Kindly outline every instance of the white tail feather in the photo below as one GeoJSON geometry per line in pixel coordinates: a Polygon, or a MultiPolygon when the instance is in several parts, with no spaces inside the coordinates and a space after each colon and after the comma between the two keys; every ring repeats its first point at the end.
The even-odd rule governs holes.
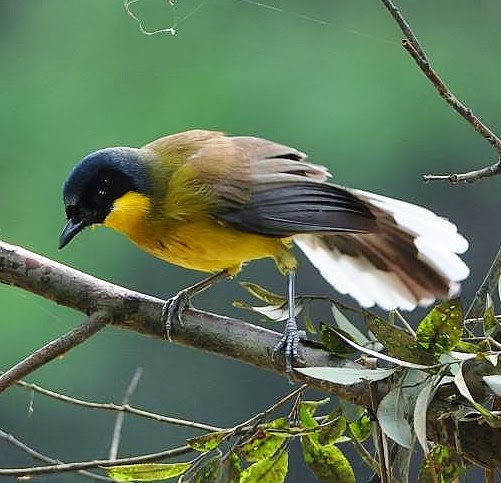
{"type": "MultiPolygon", "coordinates": [[[[294,237],[295,242],[332,287],[341,293],[351,295],[363,308],[377,305],[386,310],[397,309],[412,310],[417,306],[428,306],[438,297],[456,297],[460,290],[460,282],[468,276],[470,270],[457,254],[462,253],[468,248],[468,243],[464,237],[458,233],[455,225],[423,207],[359,190],[349,190],[369,204],[391,216],[395,223],[393,228],[412,237],[396,237],[394,243],[396,251],[403,240],[410,239],[414,246],[410,251],[417,250],[415,261],[444,279],[448,289],[439,294],[433,292],[426,283],[420,283],[416,274],[412,273],[413,267],[400,267],[396,270],[378,268],[371,260],[370,252],[365,257],[362,250],[353,254],[348,251],[339,249],[332,243],[326,244],[326,237],[337,237],[333,234],[302,234],[294,237]],[[416,275],[415,287],[408,281],[413,279],[416,275]]],[[[382,236],[386,236],[386,243],[392,240],[382,227],[382,236]]],[[[352,234],[351,237],[364,237],[364,234],[352,234]]],[[[374,244],[376,252],[378,244],[374,244]]]]}
{"type": "MultiPolygon", "coordinates": [[[[406,232],[417,237],[424,237],[432,243],[437,245],[454,253],[460,254],[465,252],[468,248],[468,243],[466,239],[457,232],[457,227],[450,221],[437,215],[429,209],[403,201],[364,191],[355,189],[350,189],[351,192],[360,198],[369,203],[392,215],[398,225],[406,232]]],[[[467,274],[462,278],[466,278],[467,274]]]]}

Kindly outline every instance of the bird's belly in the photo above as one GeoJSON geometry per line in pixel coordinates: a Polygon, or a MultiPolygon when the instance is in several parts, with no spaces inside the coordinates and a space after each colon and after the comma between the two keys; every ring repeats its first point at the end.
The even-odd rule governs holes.
{"type": "Polygon", "coordinates": [[[239,231],[211,219],[202,220],[180,223],[176,226],[170,226],[169,229],[155,230],[147,239],[147,243],[136,241],[136,243],[157,257],[168,262],[185,268],[208,272],[227,270],[233,274],[238,272],[245,261],[269,257],[277,259],[283,256],[283,252],[288,249],[288,241],[239,231]]]}

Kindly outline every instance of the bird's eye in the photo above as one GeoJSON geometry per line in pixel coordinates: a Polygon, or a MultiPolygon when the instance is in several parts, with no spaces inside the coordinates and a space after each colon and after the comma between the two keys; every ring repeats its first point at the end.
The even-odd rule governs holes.
{"type": "Polygon", "coordinates": [[[76,217],[78,211],[76,206],[74,205],[68,205],[66,208],[66,214],[68,219],[72,219],[76,217]]]}
{"type": "Polygon", "coordinates": [[[103,196],[106,194],[107,184],[108,186],[110,182],[108,178],[103,178],[100,183],[101,186],[100,187],[97,192],[98,196],[103,196]]]}

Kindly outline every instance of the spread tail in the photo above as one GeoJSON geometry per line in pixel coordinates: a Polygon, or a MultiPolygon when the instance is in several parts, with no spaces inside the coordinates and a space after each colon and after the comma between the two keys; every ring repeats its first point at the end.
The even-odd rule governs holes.
{"type": "Polygon", "coordinates": [[[293,237],[296,243],[331,286],[341,293],[351,295],[363,308],[377,305],[386,310],[397,309],[413,310],[417,306],[427,306],[437,299],[445,299],[457,296],[460,290],[460,282],[468,276],[470,270],[458,255],[466,251],[469,245],[466,239],[457,232],[456,226],[447,220],[420,206],[358,190],[348,190],[368,205],[377,220],[377,231],[366,233],[331,232],[302,234],[293,237]]]}

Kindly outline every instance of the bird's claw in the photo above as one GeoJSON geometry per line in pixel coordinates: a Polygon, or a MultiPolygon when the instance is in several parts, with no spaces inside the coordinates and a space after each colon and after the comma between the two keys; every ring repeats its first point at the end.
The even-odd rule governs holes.
{"type": "Polygon", "coordinates": [[[295,320],[293,319],[287,321],[283,335],[279,342],[273,348],[272,358],[274,358],[279,351],[283,351],[285,356],[286,372],[288,373],[292,373],[292,363],[299,359],[299,342],[307,338],[306,336],[306,332],[298,329],[295,320]]]}
{"type": "Polygon", "coordinates": [[[190,292],[187,290],[182,290],[178,293],[167,300],[162,309],[161,320],[164,327],[166,338],[172,342],[171,334],[171,330],[174,323],[182,324],[182,313],[187,307],[191,306],[190,297],[190,292]]]}

